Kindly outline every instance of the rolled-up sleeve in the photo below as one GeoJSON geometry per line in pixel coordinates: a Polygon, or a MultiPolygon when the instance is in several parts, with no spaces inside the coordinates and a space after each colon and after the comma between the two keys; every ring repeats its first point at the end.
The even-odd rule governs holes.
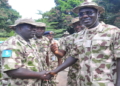
{"type": "Polygon", "coordinates": [[[22,61],[22,57],[23,58],[21,53],[19,49],[15,49],[15,45],[14,48],[12,48],[2,45],[1,48],[0,52],[1,52],[2,55],[3,50],[11,50],[12,52],[10,57],[2,57],[1,55],[1,61],[2,59],[1,63],[1,67],[2,65],[1,70],[2,72],[4,76],[4,77],[8,77],[6,73],[4,73],[6,71],[7,71],[20,68],[21,67],[23,67],[22,61]]]}

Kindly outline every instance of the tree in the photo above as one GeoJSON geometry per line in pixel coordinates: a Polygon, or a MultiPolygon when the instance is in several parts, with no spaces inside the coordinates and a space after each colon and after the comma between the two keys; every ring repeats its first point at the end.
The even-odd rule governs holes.
{"type": "Polygon", "coordinates": [[[8,3],[8,0],[0,0],[0,29],[2,29],[3,31],[3,29],[8,32],[12,30],[8,28],[8,24],[9,25],[13,24],[16,19],[20,17],[19,13],[13,9],[11,7],[8,3]]]}
{"type": "Polygon", "coordinates": [[[42,14],[43,18],[40,20],[46,20],[48,25],[51,27],[49,28],[53,28],[58,30],[61,29],[65,29],[60,33],[62,33],[67,30],[72,33],[74,31],[72,30],[71,29],[68,25],[69,25],[71,20],[73,17],[77,17],[78,15],[73,13],[72,10],[73,8],[77,6],[84,1],[82,0],[55,0],[56,7],[53,8],[49,11],[42,14]]]}
{"type": "Polygon", "coordinates": [[[105,12],[102,16],[101,14],[101,20],[105,22],[106,23],[118,26],[119,28],[120,26],[120,4],[119,6],[120,0],[93,0],[97,3],[99,3],[97,4],[105,8],[105,12]]]}

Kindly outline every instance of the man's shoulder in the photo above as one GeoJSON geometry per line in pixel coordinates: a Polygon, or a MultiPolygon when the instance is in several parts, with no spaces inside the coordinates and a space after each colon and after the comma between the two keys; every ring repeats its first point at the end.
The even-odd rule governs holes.
{"type": "Polygon", "coordinates": [[[2,44],[4,45],[7,44],[5,45],[13,44],[13,46],[16,41],[17,41],[16,36],[11,36],[13,37],[10,37],[3,42],[2,44]]]}
{"type": "Polygon", "coordinates": [[[9,38],[4,41],[1,46],[1,50],[10,49],[16,49],[18,44],[19,45],[20,45],[18,41],[19,41],[16,36],[13,36],[9,38]]]}
{"type": "Polygon", "coordinates": [[[104,26],[104,30],[108,29],[109,30],[115,30],[120,31],[120,29],[117,27],[113,25],[107,24],[106,24],[102,22],[101,24],[103,28],[104,26]]]}

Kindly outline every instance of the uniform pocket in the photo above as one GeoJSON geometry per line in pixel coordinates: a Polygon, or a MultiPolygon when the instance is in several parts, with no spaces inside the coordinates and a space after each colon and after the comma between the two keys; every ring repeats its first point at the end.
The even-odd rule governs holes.
{"type": "Polygon", "coordinates": [[[112,64],[111,66],[112,59],[111,55],[112,55],[111,47],[111,43],[110,39],[98,39],[100,40],[95,39],[97,40],[92,40],[92,52],[93,54],[92,63],[94,66],[92,70],[92,76],[94,81],[100,81],[107,80],[105,81],[112,80],[112,71],[111,73],[112,64]]]}

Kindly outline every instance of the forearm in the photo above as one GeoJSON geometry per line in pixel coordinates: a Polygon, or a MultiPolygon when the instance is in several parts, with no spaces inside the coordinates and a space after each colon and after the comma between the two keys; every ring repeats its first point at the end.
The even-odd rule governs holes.
{"type": "Polygon", "coordinates": [[[49,58],[47,54],[46,59],[47,66],[49,66],[49,58]]]}
{"type": "Polygon", "coordinates": [[[21,68],[13,70],[11,70],[6,72],[4,72],[8,74],[8,76],[15,78],[28,79],[40,79],[40,73],[38,72],[31,71],[27,69],[21,68]]]}
{"type": "Polygon", "coordinates": [[[53,70],[56,75],[57,73],[72,65],[78,60],[73,57],[68,57],[65,61],[64,63],[59,66],[54,70],[53,70]]]}
{"type": "Polygon", "coordinates": [[[117,61],[117,75],[116,86],[119,86],[120,84],[120,58],[118,58],[117,61]]]}
{"type": "Polygon", "coordinates": [[[63,60],[61,59],[63,58],[58,58],[58,66],[60,66],[61,65],[63,60]]]}

